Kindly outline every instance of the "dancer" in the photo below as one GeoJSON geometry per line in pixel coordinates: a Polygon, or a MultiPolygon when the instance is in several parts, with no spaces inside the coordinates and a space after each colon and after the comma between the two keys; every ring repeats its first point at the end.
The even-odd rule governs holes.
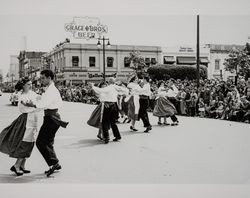
{"type": "Polygon", "coordinates": [[[130,129],[133,131],[139,131],[135,128],[135,124],[137,120],[138,122],[139,117],[138,117],[140,105],[139,100],[139,96],[141,88],[138,83],[138,80],[136,76],[133,76],[129,82],[128,86],[127,87],[129,90],[129,94],[124,101],[128,103],[128,117],[131,121],[131,124],[130,129]]]}
{"type": "Polygon", "coordinates": [[[121,118],[125,118],[124,119],[122,123],[124,123],[128,120],[127,115],[127,106],[125,102],[124,101],[129,92],[129,91],[124,83],[120,83],[118,84],[124,88],[125,91],[126,89],[125,93],[119,93],[118,96],[118,106],[119,112],[121,116],[121,118]]]}
{"type": "Polygon", "coordinates": [[[179,92],[177,87],[175,86],[174,81],[173,79],[170,79],[168,85],[167,84],[168,89],[167,94],[168,99],[175,107],[177,112],[180,113],[179,110],[180,112],[179,102],[177,100],[177,98],[176,98],[179,92]]]}
{"type": "Polygon", "coordinates": [[[120,103],[121,108],[121,112],[120,112],[124,119],[122,123],[130,123],[131,121],[128,117],[128,104],[129,103],[125,102],[126,97],[129,95],[129,89],[127,88],[127,84],[123,83],[122,84],[121,86],[124,88],[125,91],[121,97],[121,105],[120,103]]]}
{"type": "Polygon", "coordinates": [[[150,86],[149,82],[149,78],[144,76],[142,84],[142,88],[140,89],[140,93],[139,106],[140,104],[139,113],[139,119],[142,119],[144,126],[147,129],[143,132],[148,133],[151,129],[152,131],[152,127],[149,121],[148,112],[147,112],[149,105],[149,97],[151,94],[150,86]]]}
{"type": "Polygon", "coordinates": [[[156,104],[153,113],[153,115],[158,117],[159,119],[158,124],[161,125],[162,125],[161,120],[162,116],[164,119],[164,125],[169,125],[167,122],[166,118],[169,117],[170,117],[173,123],[171,125],[173,126],[178,125],[179,122],[176,116],[175,115],[177,112],[175,106],[167,99],[168,93],[167,93],[169,89],[167,88],[165,88],[164,82],[160,82],[158,88],[159,86],[156,99],[156,104]]]}
{"type": "Polygon", "coordinates": [[[18,104],[19,110],[22,114],[18,118],[12,122],[12,124],[3,130],[0,135],[0,151],[8,155],[13,158],[17,159],[15,164],[9,169],[17,175],[17,176],[21,176],[25,173],[30,173],[30,170],[26,170],[25,165],[26,159],[29,158],[32,152],[37,135],[38,131],[37,126],[37,110],[32,107],[27,107],[23,105],[29,101],[33,101],[34,103],[39,99],[39,95],[32,91],[32,83],[28,78],[24,78],[17,83],[15,87],[16,90],[21,93],[19,96],[19,100],[18,104]]]}
{"type": "MultiPolygon", "coordinates": [[[[87,120],[87,124],[91,126],[99,129],[97,137],[98,138],[101,140],[103,140],[102,122],[102,121],[104,106],[105,94],[103,93],[99,93],[98,95],[100,102],[96,108],[95,108],[90,117],[88,121],[87,120]]],[[[99,85],[99,88],[103,88],[106,87],[106,83],[105,82],[101,82],[99,85]]]]}
{"type": "Polygon", "coordinates": [[[62,100],[60,94],[58,90],[55,86],[53,81],[54,77],[54,73],[50,70],[42,70],[40,78],[42,84],[47,87],[41,98],[41,100],[36,103],[31,102],[24,104],[27,106],[43,109],[45,114],[42,126],[41,126],[38,137],[36,143],[38,149],[42,155],[46,162],[49,167],[50,167],[48,171],[45,171],[45,173],[48,177],[56,171],[62,168],[56,155],[54,148],[54,141],[56,133],[60,126],[66,128],[68,122],[62,121],[58,112],[58,108],[62,106],[62,100]]]}
{"type": "Polygon", "coordinates": [[[117,104],[118,92],[123,90],[122,87],[115,85],[115,80],[114,78],[110,78],[108,82],[108,86],[103,88],[95,87],[92,83],[92,89],[98,94],[103,96],[104,107],[102,121],[103,139],[105,144],[109,144],[109,128],[111,127],[114,137],[113,141],[117,141],[121,140],[121,136],[118,128],[116,122],[118,114],[118,108],[117,104]]]}

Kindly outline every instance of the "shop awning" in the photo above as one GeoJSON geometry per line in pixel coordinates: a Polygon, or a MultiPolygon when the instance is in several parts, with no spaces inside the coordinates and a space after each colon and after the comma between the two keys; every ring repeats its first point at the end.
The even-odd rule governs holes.
{"type": "Polygon", "coordinates": [[[174,56],[164,56],[164,64],[170,63],[174,63],[175,61],[174,56]]]}
{"type": "Polygon", "coordinates": [[[200,63],[207,63],[205,64],[209,63],[209,61],[207,57],[201,57],[200,59],[200,63]]]}
{"type": "Polygon", "coordinates": [[[177,64],[196,64],[196,58],[194,57],[177,57],[177,64]]]}

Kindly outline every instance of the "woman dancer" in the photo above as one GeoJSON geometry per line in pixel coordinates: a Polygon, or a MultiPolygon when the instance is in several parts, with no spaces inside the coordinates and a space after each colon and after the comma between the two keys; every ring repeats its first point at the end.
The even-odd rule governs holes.
{"type": "Polygon", "coordinates": [[[158,124],[161,125],[162,125],[161,120],[162,116],[164,119],[164,125],[169,125],[166,120],[167,117],[170,117],[173,122],[171,125],[173,126],[178,125],[179,122],[176,116],[175,115],[177,112],[175,107],[167,98],[168,92],[167,94],[168,89],[166,88],[165,87],[164,82],[160,82],[159,85],[158,91],[157,92],[156,103],[155,107],[153,111],[153,115],[158,117],[159,119],[158,124]]]}
{"type": "Polygon", "coordinates": [[[131,124],[130,129],[133,131],[138,131],[135,127],[135,123],[138,119],[139,107],[140,107],[139,100],[139,96],[141,88],[138,83],[138,80],[136,76],[135,76],[131,78],[130,82],[127,87],[129,90],[129,94],[124,101],[128,103],[128,117],[131,121],[131,124]]]}
{"type": "MultiPolygon", "coordinates": [[[[102,125],[102,120],[104,108],[103,95],[104,94],[100,94],[98,95],[100,102],[98,106],[97,106],[91,115],[88,121],[87,120],[87,124],[89,124],[91,126],[95,127],[99,129],[97,137],[98,138],[101,140],[103,140],[102,125]]],[[[106,87],[106,83],[105,82],[101,82],[99,85],[100,88],[102,88],[106,87]]]]}
{"type": "Polygon", "coordinates": [[[17,175],[17,176],[21,176],[25,173],[30,173],[31,171],[25,169],[25,163],[27,158],[29,158],[32,152],[38,131],[37,128],[37,110],[32,107],[27,107],[23,105],[31,101],[35,103],[39,99],[39,95],[32,91],[32,82],[28,78],[24,78],[17,83],[15,87],[16,90],[21,91],[21,93],[19,97],[19,101],[18,105],[19,109],[22,114],[18,118],[12,122],[12,124],[3,130],[0,135],[0,151],[8,155],[13,158],[17,159],[15,164],[9,169],[17,175]]]}

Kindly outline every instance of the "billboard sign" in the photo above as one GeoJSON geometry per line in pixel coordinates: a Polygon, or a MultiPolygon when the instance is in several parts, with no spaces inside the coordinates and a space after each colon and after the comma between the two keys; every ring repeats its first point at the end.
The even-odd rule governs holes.
{"type": "Polygon", "coordinates": [[[66,22],[64,27],[66,32],[68,32],[72,33],[74,38],[79,39],[84,39],[88,40],[91,39],[95,39],[99,38],[102,34],[108,33],[108,27],[105,25],[101,24],[99,19],[94,17],[89,17],[85,16],[87,17],[74,17],[72,22],[68,23],[67,24],[66,22]]]}

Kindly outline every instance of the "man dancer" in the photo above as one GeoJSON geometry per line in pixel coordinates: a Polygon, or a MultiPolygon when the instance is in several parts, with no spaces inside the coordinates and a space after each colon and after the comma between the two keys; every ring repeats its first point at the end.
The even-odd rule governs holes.
{"type": "Polygon", "coordinates": [[[115,138],[113,141],[117,141],[121,140],[121,136],[118,128],[116,122],[118,114],[117,97],[118,99],[118,91],[122,91],[123,89],[122,87],[115,85],[115,80],[114,78],[110,78],[108,82],[108,86],[103,88],[96,87],[92,85],[92,89],[98,94],[102,94],[103,98],[104,105],[104,109],[102,121],[103,139],[106,145],[107,144],[109,143],[109,128],[111,127],[113,134],[115,138]]]}
{"type": "Polygon", "coordinates": [[[148,133],[151,129],[152,131],[152,127],[149,121],[148,113],[147,110],[149,106],[149,99],[151,92],[150,88],[149,79],[148,77],[144,77],[143,80],[143,85],[140,91],[140,97],[139,101],[140,105],[139,112],[139,119],[142,119],[145,128],[147,129],[143,132],[148,133]]]}
{"type": "Polygon", "coordinates": [[[31,102],[26,104],[27,106],[36,107],[34,108],[44,109],[44,119],[37,138],[36,143],[38,149],[44,158],[50,168],[47,172],[46,170],[45,173],[48,177],[56,171],[61,169],[61,166],[55,152],[54,147],[54,141],[55,135],[58,130],[60,126],[66,128],[68,123],[61,120],[58,112],[58,108],[62,105],[62,100],[60,94],[58,90],[55,86],[53,81],[54,75],[51,70],[42,70],[40,78],[42,84],[47,87],[45,91],[42,95],[41,100],[35,104],[31,102]]]}

